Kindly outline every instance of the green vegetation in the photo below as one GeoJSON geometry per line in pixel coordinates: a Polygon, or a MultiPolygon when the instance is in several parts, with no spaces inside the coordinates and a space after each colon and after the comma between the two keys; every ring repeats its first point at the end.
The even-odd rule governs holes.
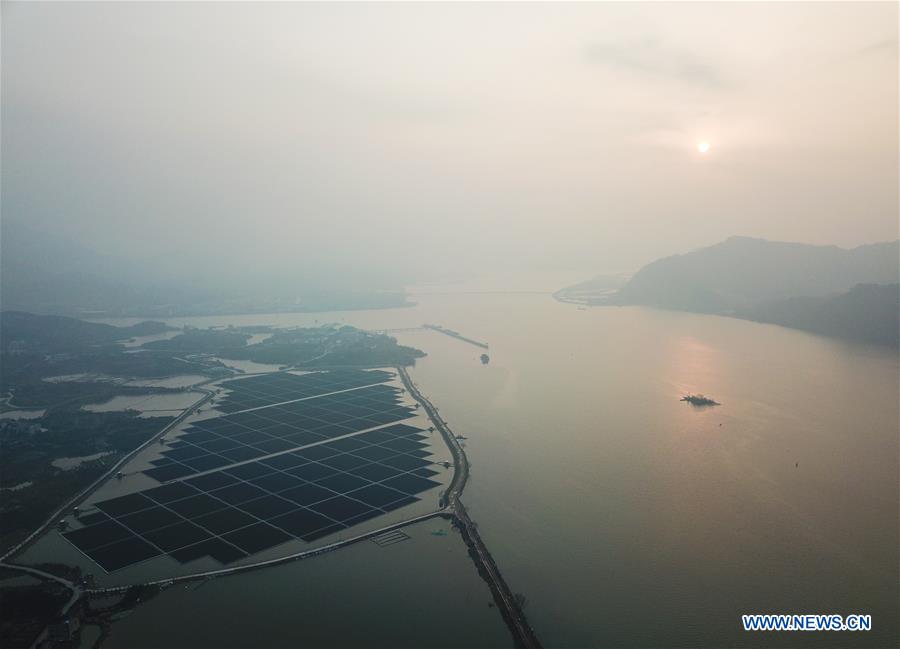
{"type": "Polygon", "coordinates": [[[0,392],[6,395],[0,409],[46,408],[42,417],[29,420],[0,420],[0,486],[3,496],[0,506],[0,547],[11,547],[43,523],[55,510],[106,472],[111,465],[161,430],[172,417],[141,418],[134,412],[89,412],[81,409],[85,404],[106,401],[116,396],[179,392],[176,388],[141,387],[124,385],[128,379],[194,374],[214,376],[227,372],[218,357],[309,369],[340,366],[361,367],[411,365],[424,354],[419,350],[398,345],[395,339],[345,326],[327,326],[278,330],[262,327],[239,329],[188,329],[171,339],[149,342],[139,349],[127,349],[116,341],[167,330],[162,323],[148,323],[122,328],[54,316],[41,316],[18,312],[0,313],[0,392]],[[66,471],[52,465],[57,458],[78,458],[105,454],[66,471]],[[246,345],[252,332],[273,334],[259,344],[246,345]],[[78,380],[50,381],[46,379],[70,375],[83,375],[78,380]]]}
{"type": "Polygon", "coordinates": [[[694,395],[690,394],[682,397],[680,401],[689,403],[695,406],[715,406],[720,405],[718,402],[701,394],[694,395]]]}
{"type": "Polygon", "coordinates": [[[900,344],[900,315],[897,278],[900,273],[900,245],[897,241],[861,246],[851,249],[769,241],[744,237],[732,237],[716,245],[657,260],[643,267],[617,292],[612,292],[610,283],[584,283],[558,291],[555,295],[559,300],[594,305],[643,305],[669,309],[726,315],[785,326],[836,337],[893,346],[900,344]]]}
{"type": "Polygon", "coordinates": [[[644,266],[609,301],[613,304],[635,304],[699,312],[724,313],[754,307],[762,303],[799,296],[823,296],[847,291],[859,283],[896,284],[900,266],[900,246],[897,241],[857,247],[853,249],[769,241],[744,237],[732,237],[723,242],[685,254],[666,257],[644,266]]]}
{"type": "Polygon", "coordinates": [[[9,649],[30,647],[40,634],[56,617],[70,595],[69,591],[63,586],[54,582],[47,582],[39,584],[12,586],[4,585],[0,582],[0,639],[0,646],[9,649]]]}
{"type": "Polygon", "coordinates": [[[395,339],[385,335],[369,333],[349,326],[326,325],[318,327],[262,330],[262,328],[217,330],[192,330],[168,340],[151,342],[144,346],[154,350],[176,350],[183,353],[210,354],[221,358],[304,368],[347,366],[360,367],[410,365],[425,354],[416,349],[399,345],[395,339]],[[246,345],[251,333],[271,333],[270,337],[258,344],[246,345]]]}
{"type": "Polygon", "coordinates": [[[163,350],[170,352],[203,353],[216,354],[224,349],[244,347],[250,337],[250,333],[239,333],[232,331],[191,329],[168,340],[154,341],[143,345],[143,349],[156,350],[163,350]]]}
{"type": "Polygon", "coordinates": [[[15,351],[39,350],[45,352],[68,351],[75,347],[115,342],[136,337],[162,333],[169,329],[164,323],[148,321],[128,327],[115,327],[110,325],[89,322],[67,317],[38,315],[19,311],[3,311],[0,315],[0,343],[4,352],[15,351]]]}
{"type": "Polygon", "coordinates": [[[50,409],[42,418],[35,420],[0,420],[0,485],[3,495],[0,505],[0,548],[11,547],[39,526],[67,500],[97,479],[124,454],[134,449],[160,430],[173,418],[169,417],[140,418],[133,412],[92,413],[72,407],[50,409]],[[51,464],[56,458],[85,457],[101,453],[108,454],[65,471],[51,464]]]}
{"type": "Polygon", "coordinates": [[[879,285],[861,284],[844,293],[823,297],[798,297],[766,303],[736,314],[745,318],[848,339],[897,347],[900,343],[900,284],[879,285]]]}

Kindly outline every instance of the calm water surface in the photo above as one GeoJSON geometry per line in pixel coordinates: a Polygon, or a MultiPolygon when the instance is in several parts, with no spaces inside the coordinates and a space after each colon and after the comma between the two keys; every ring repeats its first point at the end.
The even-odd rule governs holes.
{"type": "Polygon", "coordinates": [[[492,601],[491,593],[474,569],[462,539],[443,519],[413,525],[406,529],[411,539],[381,548],[371,541],[352,546],[331,554],[270,569],[214,580],[196,588],[196,584],[173,587],[136,609],[131,615],[114,624],[104,648],[153,649],[160,647],[223,648],[346,647],[513,647],[512,639],[492,601]]]}
{"type": "MultiPolygon", "coordinates": [[[[463,497],[512,589],[525,595],[527,612],[545,646],[675,647],[752,646],[897,646],[898,596],[898,360],[894,351],[836,341],[782,328],[725,318],[633,308],[579,308],[553,301],[549,295],[451,293],[437,291],[420,294],[416,308],[324,314],[282,314],[170,320],[170,324],[310,324],[335,320],[370,328],[396,328],[435,322],[490,344],[490,365],[479,363],[482,350],[434,332],[397,332],[399,340],[429,352],[411,374],[458,434],[465,435],[473,475],[463,497]],[[868,634],[750,635],[740,630],[741,612],[871,613],[875,630],[868,634]],[[704,392],[723,405],[700,410],[678,400],[684,392],[704,392]]],[[[222,582],[219,601],[243,598],[245,593],[222,582]]],[[[255,574],[254,579],[281,580],[279,570],[255,574]]]]}

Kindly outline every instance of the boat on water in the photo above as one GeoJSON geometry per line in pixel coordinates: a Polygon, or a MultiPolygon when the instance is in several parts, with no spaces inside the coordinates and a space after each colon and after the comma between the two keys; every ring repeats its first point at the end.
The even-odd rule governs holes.
{"type": "Polygon", "coordinates": [[[694,394],[689,394],[682,397],[680,400],[696,406],[717,406],[722,404],[712,399],[707,397],[702,394],[692,395],[694,394]]]}

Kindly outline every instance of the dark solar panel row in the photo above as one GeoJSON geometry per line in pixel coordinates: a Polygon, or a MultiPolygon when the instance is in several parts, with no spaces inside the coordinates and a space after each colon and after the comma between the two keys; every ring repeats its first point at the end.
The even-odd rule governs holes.
{"type": "Polygon", "coordinates": [[[109,572],[167,553],[181,563],[207,556],[225,564],[296,538],[310,542],[419,500],[417,495],[440,485],[428,477],[436,474],[427,460],[410,453],[428,452],[422,429],[400,423],[374,431],[228,468],[97,503],[98,512],[81,517],[85,527],[65,533],[65,537],[109,572]]]}
{"type": "Polygon", "coordinates": [[[317,372],[300,375],[288,373],[277,373],[233,380],[222,384],[230,390],[230,394],[222,401],[219,407],[223,412],[231,412],[269,405],[293,399],[316,396],[361,386],[382,383],[390,379],[394,374],[380,370],[338,370],[329,372],[317,372]]]}
{"type": "Polygon", "coordinates": [[[164,482],[333,438],[409,417],[415,410],[397,404],[399,391],[394,387],[378,385],[351,392],[315,398],[286,405],[269,407],[252,413],[243,413],[196,422],[190,427],[162,453],[163,458],[153,461],[154,467],[143,472],[160,482],[164,482]]]}

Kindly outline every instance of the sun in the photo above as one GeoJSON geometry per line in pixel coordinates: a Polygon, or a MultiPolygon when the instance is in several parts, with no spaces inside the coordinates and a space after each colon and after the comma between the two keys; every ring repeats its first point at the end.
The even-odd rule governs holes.
{"type": "Polygon", "coordinates": [[[705,154],[709,152],[711,146],[709,142],[704,140],[697,143],[697,151],[701,154],[705,154]]]}

